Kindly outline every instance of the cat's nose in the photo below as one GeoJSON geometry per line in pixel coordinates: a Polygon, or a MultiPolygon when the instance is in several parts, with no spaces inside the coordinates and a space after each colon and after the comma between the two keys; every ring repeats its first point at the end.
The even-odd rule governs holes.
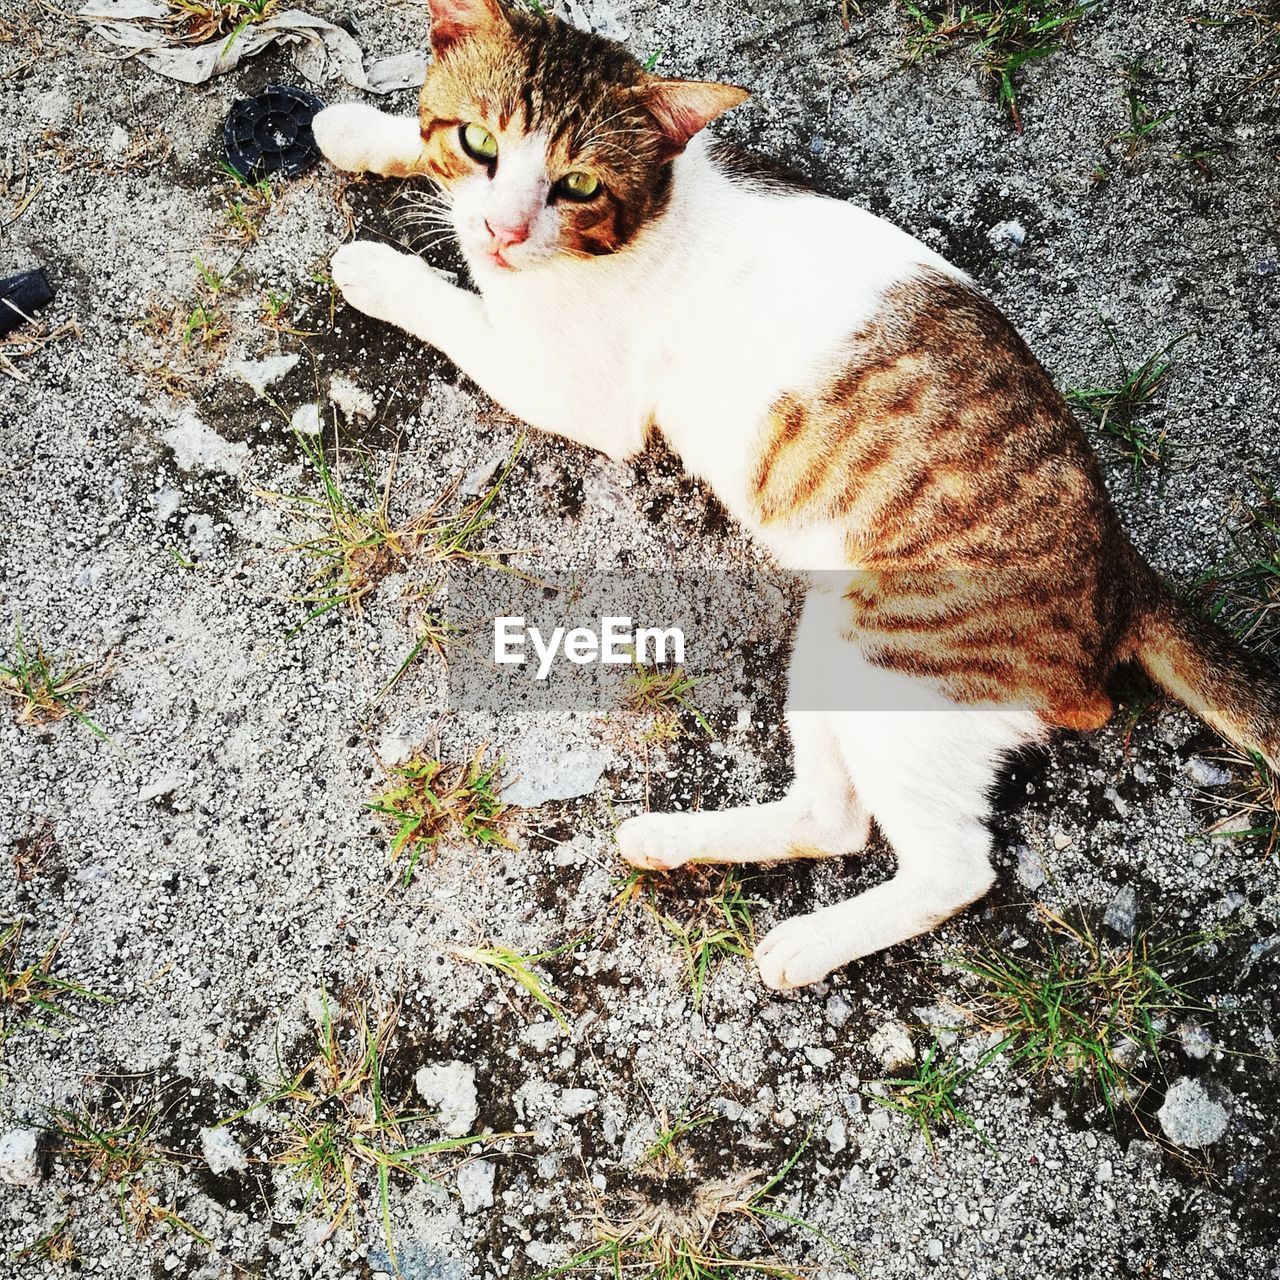
{"type": "Polygon", "coordinates": [[[528,239],[530,232],[530,225],[526,222],[511,224],[499,224],[495,225],[486,220],[485,225],[486,229],[493,241],[496,249],[500,252],[523,242],[528,239]]]}

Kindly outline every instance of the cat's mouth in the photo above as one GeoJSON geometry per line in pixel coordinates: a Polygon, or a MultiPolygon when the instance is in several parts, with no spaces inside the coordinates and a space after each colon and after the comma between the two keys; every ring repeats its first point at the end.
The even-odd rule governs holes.
{"type": "Polygon", "coordinates": [[[517,270],[516,265],[503,256],[502,250],[495,248],[490,248],[486,253],[486,257],[490,264],[506,270],[517,270]]]}

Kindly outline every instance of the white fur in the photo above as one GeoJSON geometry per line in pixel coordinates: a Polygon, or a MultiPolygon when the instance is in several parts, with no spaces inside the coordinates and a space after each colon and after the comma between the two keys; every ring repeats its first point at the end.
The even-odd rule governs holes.
{"type": "MultiPolygon", "coordinates": [[[[621,459],[639,452],[652,422],[686,464],[786,567],[805,570],[851,568],[844,528],[760,523],[749,499],[750,473],[770,406],[782,394],[812,387],[833,352],[875,315],[885,290],[927,266],[962,275],[903,231],[856,207],[825,198],[744,186],[716,168],[699,138],[678,158],[669,208],[622,252],[588,260],[546,255],[550,224],[540,227],[518,271],[489,262],[475,229],[501,201],[545,200],[547,177],[527,153],[517,181],[499,193],[469,183],[455,200],[454,223],[482,298],[451,287],[417,259],[371,242],[343,246],[334,258],[333,277],[349,303],[438,347],[512,413],[533,425],[621,459]]],[[[641,815],[622,824],[618,836],[623,856],[636,865],[669,868],[688,860],[751,861],[852,852],[864,846],[873,816],[898,856],[897,875],[855,899],[777,925],[760,943],[755,954],[764,982],[778,990],[817,981],[836,967],[925,931],[985,893],[991,884],[987,797],[1003,758],[1044,732],[1033,713],[1021,708],[959,708],[917,680],[872,667],[843,637],[841,596],[817,588],[810,596],[794,647],[793,686],[838,650],[851,699],[827,702],[849,710],[809,710],[797,702],[788,714],[795,747],[795,781],[783,801],[721,813],[641,815]]],[[[330,108],[317,117],[317,138],[328,155],[327,116],[348,108],[330,108]]],[[[408,136],[400,122],[387,123],[386,147],[408,136]]]]}

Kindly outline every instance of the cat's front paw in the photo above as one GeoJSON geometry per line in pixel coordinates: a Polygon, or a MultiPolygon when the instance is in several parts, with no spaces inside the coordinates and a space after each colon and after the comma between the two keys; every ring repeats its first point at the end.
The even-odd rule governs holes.
{"type": "Polygon", "coordinates": [[[357,241],[340,247],[334,255],[331,265],[332,278],[347,304],[359,311],[376,319],[404,325],[410,305],[413,284],[427,269],[420,259],[397,251],[379,242],[357,241]]]}
{"type": "Polygon", "coordinates": [[[784,920],[768,932],[755,948],[753,956],[765,985],[774,990],[784,991],[812,984],[827,976],[837,964],[824,938],[820,913],[810,913],[784,920]]]}
{"type": "Polygon", "coordinates": [[[622,856],[628,863],[639,868],[654,870],[672,870],[687,861],[691,847],[683,814],[644,814],[624,821],[619,827],[617,837],[622,856]]]}
{"type": "Polygon", "coordinates": [[[344,103],[325,107],[312,120],[312,130],[315,141],[324,157],[337,168],[351,172],[364,172],[371,167],[370,139],[375,133],[383,117],[381,112],[364,104],[344,103]]]}

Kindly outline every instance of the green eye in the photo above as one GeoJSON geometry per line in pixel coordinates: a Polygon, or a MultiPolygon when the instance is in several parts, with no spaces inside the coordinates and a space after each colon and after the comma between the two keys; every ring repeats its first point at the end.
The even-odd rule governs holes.
{"type": "Polygon", "coordinates": [[[496,159],[498,152],[498,144],[493,135],[481,125],[469,122],[460,129],[460,139],[462,147],[474,159],[483,163],[489,163],[496,159]]]}
{"type": "Polygon", "coordinates": [[[601,190],[601,184],[595,176],[585,171],[571,171],[560,178],[556,188],[561,194],[572,200],[585,201],[592,199],[601,190]]]}

